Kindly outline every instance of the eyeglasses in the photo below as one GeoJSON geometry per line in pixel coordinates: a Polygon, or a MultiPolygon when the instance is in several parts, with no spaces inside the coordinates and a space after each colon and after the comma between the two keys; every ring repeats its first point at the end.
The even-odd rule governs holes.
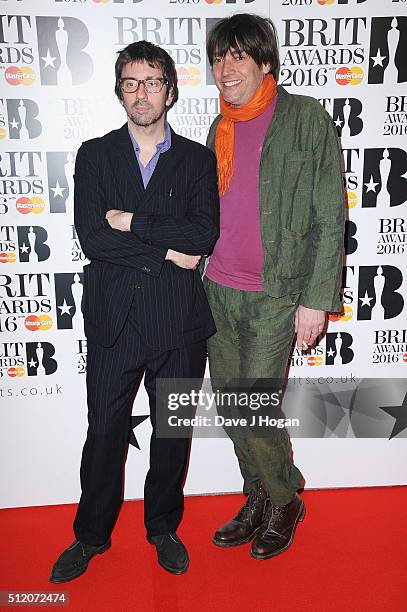
{"type": "Polygon", "coordinates": [[[164,85],[168,84],[167,80],[163,78],[136,79],[131,78],[124,78],[120,80],[120,87],[123,92],[128,93],[134,93],[137,91],[140,84],[143,84],[146,92],[149,94],[159,93],[162,89],[164,85]]]}

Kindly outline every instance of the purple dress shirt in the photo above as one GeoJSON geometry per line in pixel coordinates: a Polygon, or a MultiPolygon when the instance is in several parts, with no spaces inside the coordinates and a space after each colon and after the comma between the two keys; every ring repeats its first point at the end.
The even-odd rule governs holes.
{"type": "Polygon", "coordinates": [[[146,188],[152,176],[158,162],[160,154],[166,152],[171,146],[171,133],[169,124],[165,121],[165,131],[164,140],[156,145],[156,151],[155,153],[146,166],[144,166],[140,160],[140,147],[129,129],[129,132],[142,177],[144,188],[146,188]]]}

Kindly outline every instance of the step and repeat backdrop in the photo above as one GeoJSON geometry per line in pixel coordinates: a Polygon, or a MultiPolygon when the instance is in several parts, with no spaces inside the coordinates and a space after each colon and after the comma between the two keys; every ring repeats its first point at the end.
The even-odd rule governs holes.
{"type": "MultiPolygon", "coordinates": [[[[293,401],[302,426],[291,434],[295,459],[307,479],[307,488],[397,484],[406,484],[407,393],[406,250],[407,152],[407,1],[397,0],[0,0],[0,419],[0,504],[5,507],[73,502],[79,498],[79,462],[86,431],[85,379],[87,346],[81,312],[84,257],[73,224],[73,175],[76,152],[82,141],[103,134],[125,123],[124,112],[114,95],[114,64],[117,51],[133,41],[145,39],[167,48],[177,66],[181,98],[168,117],[173,128],[182,135],[204,143],[210,125],[218,112],[218,98],[205,53],[205,37],[218,19],[236,12],[250,12],[273,18],[278,29],[281,55],[280,83],[291,92],[316,97],[334,120],[343,147],[343,175],[347,197],[346,256],[343,271],[343,315],[330,317],[327,333],[317,346],[306,353],[293,351],[290,375],[304,389],[317,381],[318,393],[314,401],[293,401]]],[[[194,438],[186,492],[191,494],[236,491],[242,486],[230,440],[218,435],[214,438],[194,438]]],[[[148,461],[150,426],[147,396],[141,387],[134,405],[126,470],[126,498],[141,498],[148,461]]]]}

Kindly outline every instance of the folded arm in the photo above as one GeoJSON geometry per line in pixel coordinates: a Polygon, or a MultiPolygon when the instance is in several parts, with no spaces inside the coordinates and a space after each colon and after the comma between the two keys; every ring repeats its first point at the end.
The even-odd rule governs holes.
{"type": "MultiPolygon", "coordinates": [[[[134,213],[130,223],[130,232],[146,243],[159,247],[164,247],[190,255],[201,255],[210,253],[219,235],[219,200],[217,183],[216,164],[214,155],[208,151],[204,151],[199,162],[199,170],[191,175],[192,186],[188,191],[188,208],[186,216],[180,217],[169,215],[157,215],[147,212],[134,213]]],[[[198,165],[197,161],[194,165],[194,170],[198,165]]]]}
{"type": "Polygon", "coordinates": [[[132,233],[127,233],[112,229],[105,217],[109,204],[106,200],[98,167],[95,148],[91,153],[86,143],[80,147],[77,155],[75,168],[74,222],[84,255],[91,260],[98,260],[136,269],[144,273],[155,276],[159,275],[168,250],[162,246],[155,246],[146,243],[132,233]]]}

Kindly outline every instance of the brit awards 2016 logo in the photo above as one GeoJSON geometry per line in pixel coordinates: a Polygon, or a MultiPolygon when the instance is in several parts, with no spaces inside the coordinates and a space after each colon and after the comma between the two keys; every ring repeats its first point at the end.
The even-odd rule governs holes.
{"type": "Polygon", "coordinates": [[[401,96],[393,95],[386,97],[385,119],[383,126],[383,136],[403,136],[407,135],[407,95],[401,96]]]}
{"type": "Polygon", "coordinates": [[[0,226],[0,263],[14,263],[18,261],[21,263],[39,263],[47,260],[50,255],[50,249],[46,242],[48,238],[48,234],[46,229],[40,226],[5,226],[0,226]]]}
{"type": "Polygon", "coordinates": [[[47,152],[46,157],[47,161],[48,183],[48,187],[50,210],[51,213],[64,213],[69,212],[73,215],[74,175],[74,152],[47,152]]]}
{"type": "Polygon", "coordinates": [[[0,154],[0,194],[1,210],[2,214],[7,213],[12,202],[14,202],[17,210],[22,213],[33,212],[38,213],[42,212],[44,205],[42,197],[44,190],[44,185],[42,175],[43,170],[42,165],[42,153],[38,151],[11,151],[0,154]]]}
{"type": "Polygon", "coordinates": [[[86,49],[89,42],[89,33],[85,24],[77,18],[69,17],[54,17],[42,16],[36,18],[38,45],[38,53],[40,65],[40,74],[41,84],[47,86],[64,86],[68,87],[77,85],[87,82],[93,74],[93,61],[86,49]]]}
{"type": "Polygon", "coordinates": [[[159,46],[165,46],[167,52],[172,56],[177,68],[179,86],[188,85],[198,85],[201,80],[201,71],[197,66],[202,63],[201,46],[201,17],[168,17],[164,18],[148,17],[115,17],[117,25],[117,37],[116,44],[122,47],[140,40],[147,40],[159,46]]]}
{"type": "Polygon", "coordinates": [[[320,343],[304,352],[294,348],[291,359],[291,366],[306,366],[314,369],[319,366],[339,366],[346,365],[352,361],[354,357],[354,352],[352,348],[353,342],[353,338],[350,333],[341,331],[342,332],[328,332],[320,343]]]}
{"type": "Polygon", "coordinates": [[[343,175],[346,192],[346,204],[348,209],[355,208],[359,202],[357,191],[359,187],[362,173],[362,156],[360,150],[356,148],[344,148],[342,150],[344,166],[343,167],[343,175]]]}
{"type": "Polygon", "coordinates": [[[42,134],[42,125],[38,118],[39,114],[39,108],[37,103],[30,99],[6,99],[4,98],[0,100],[0,139],[7,138],[11,140],[30,140],[36,138],[42,134]]]}
{"type": "Polygon", "coordinates": [[[401,315],[403,311],[405,302],[402,292],[404,292],[403,283],[403,275],[401,271],[398,267],[386,265],[380,266],[359,266],[358,293],[357,320],[382,321],[395,318],[401,315]]]}
{"type": "Polygon", "coordinates": [[[358,85],[363,81],[364,75],[361,65],[365,60],[365,50],[362,44],[362,36],[366,32],[367,18],[362,16],[353,17],[337,17],[326,19],[319,18],[299,19],[282,19],[283,31],[280,35],[281,45],[281,66],[280,81],[282,85],[299,87],[308,86],[315,86],[320,87],[327,84],[331,72],[333,81],[339,85],[358,85]]]}
{"type": "Polygon", "coordinates": [[[388,86],[393,86],[399,83],[403,83],[407,81],[407,64],[405,60],[407,56],[407,16],[398,16],[396,17],[372,17],[371,24],[368,83],[371,84],[384,84],[388,86]]]}
{"type": "Polygon", "coordinates": [[[403,363],[407,365],[407,329],[376,329],[374,332],[374,340],[372,344],[373,348],[371,358],[372,356],[371,364],[386,364],[403,363]]]}
{"type": "Polygon", "coordinates": [[[206,139],[210,126],[219,112],[219,96],[214,97],[194,98],[180,98],[171,111],[170,121],[172,126],[178,134],[194,140],[201,140],[206,139]]]}
{"type": "Polygon", "coordinates": [[[52,316],[48,314],[52,310],[50,293],[51,289],[49,273],[41,272],[31,272],[33,273],[0,274],[0,331],[10,332],[17,332],[25,329],[31,332],[45,332],[52,328],[53,324],[52,316]]]}
{"type": "Polygon", "coordinates": [[[324,363],[324,349],[322,345],[316,344],[316,346],[308,349],[306,353],[300,350],[295,346],[292,351],[290,362],[291,367],[296,368],[294,367],[308,366],[313,367],[318,366],[322,366],[324,363]]]}
{"type": "Polygon", "coordinates": [[[4,68],[4,78],[7,84],[11,86],[31,86],[37,77],[31,65],[34,61],[33,47],[30,41],[30,36],[32,28],[31,16],[27,15],[16,15],[6,14],[0,16],[0,51],[1,63],[4,68]]]}
{"type": "Polygon", "coordinates": [[[49,342],[5,342],[0,344],[0,378],[8,377],[11,378],[46,376],[52,375],[57,371],[58,365],[55,356],[55,346],[49,342]]]}
{"type": "Polygon", "coordinates": [[[84,339],[80,339],[76,341],[77,345],[77,374],[86,374],[87,360],[87,341],[85,337],[84,339]]]}
{"type": "Polygon", "coordinates": [[[362,202],[362,208],[389,208],[397,207],[407,202],[407,152],[398,148],[376,148],[374,149],[366,149],[364,155],[363,183],[362,202]]]}
{"type": "Polygon", "coordinates": [[[376,254],[381,255],[400,255],[407,252],[407,220],[401,217],[391,218],[379,218],[379,225],[377,234],[378,238],[376,246],[376,254]]]}
{"type": "Polygon", "coordinates": [[[83,292],[83,273],[58,273],[54,274],[55,280],[56,310],[57,310],[57,325],[58,329],[72,329],[82,337],[84,335],[82,314],[81,307],[83,292]]]}
{"type": "Polygon", "coordinates": [[[71,234],[71,261],[75,262],[79,262],[83,264],[88,261],[85,255],[82,250],[76,230],[75,226],[73,224],[70,226],[71,234]]]}
{"type": "Polygon", "coordinates": [[[362,110],[363,110],[362,103],[359,99],[353,98],[319,98],[318,100],[325,109],[331,116],[337,129],[338,137],[345,138],[359,135],[362,131],[363,127],[362,110]]]}
{"type": "Polygon", "coordinates": [[[105,100],[93,99],[65,98],[61,100],[63,106],[60,117],[63,121],[63,135],[60,136],[65,140],[75,140],[81,142],[93,138],[96,132],[98,117],[103,116],[107,112],[105,100]]]}

